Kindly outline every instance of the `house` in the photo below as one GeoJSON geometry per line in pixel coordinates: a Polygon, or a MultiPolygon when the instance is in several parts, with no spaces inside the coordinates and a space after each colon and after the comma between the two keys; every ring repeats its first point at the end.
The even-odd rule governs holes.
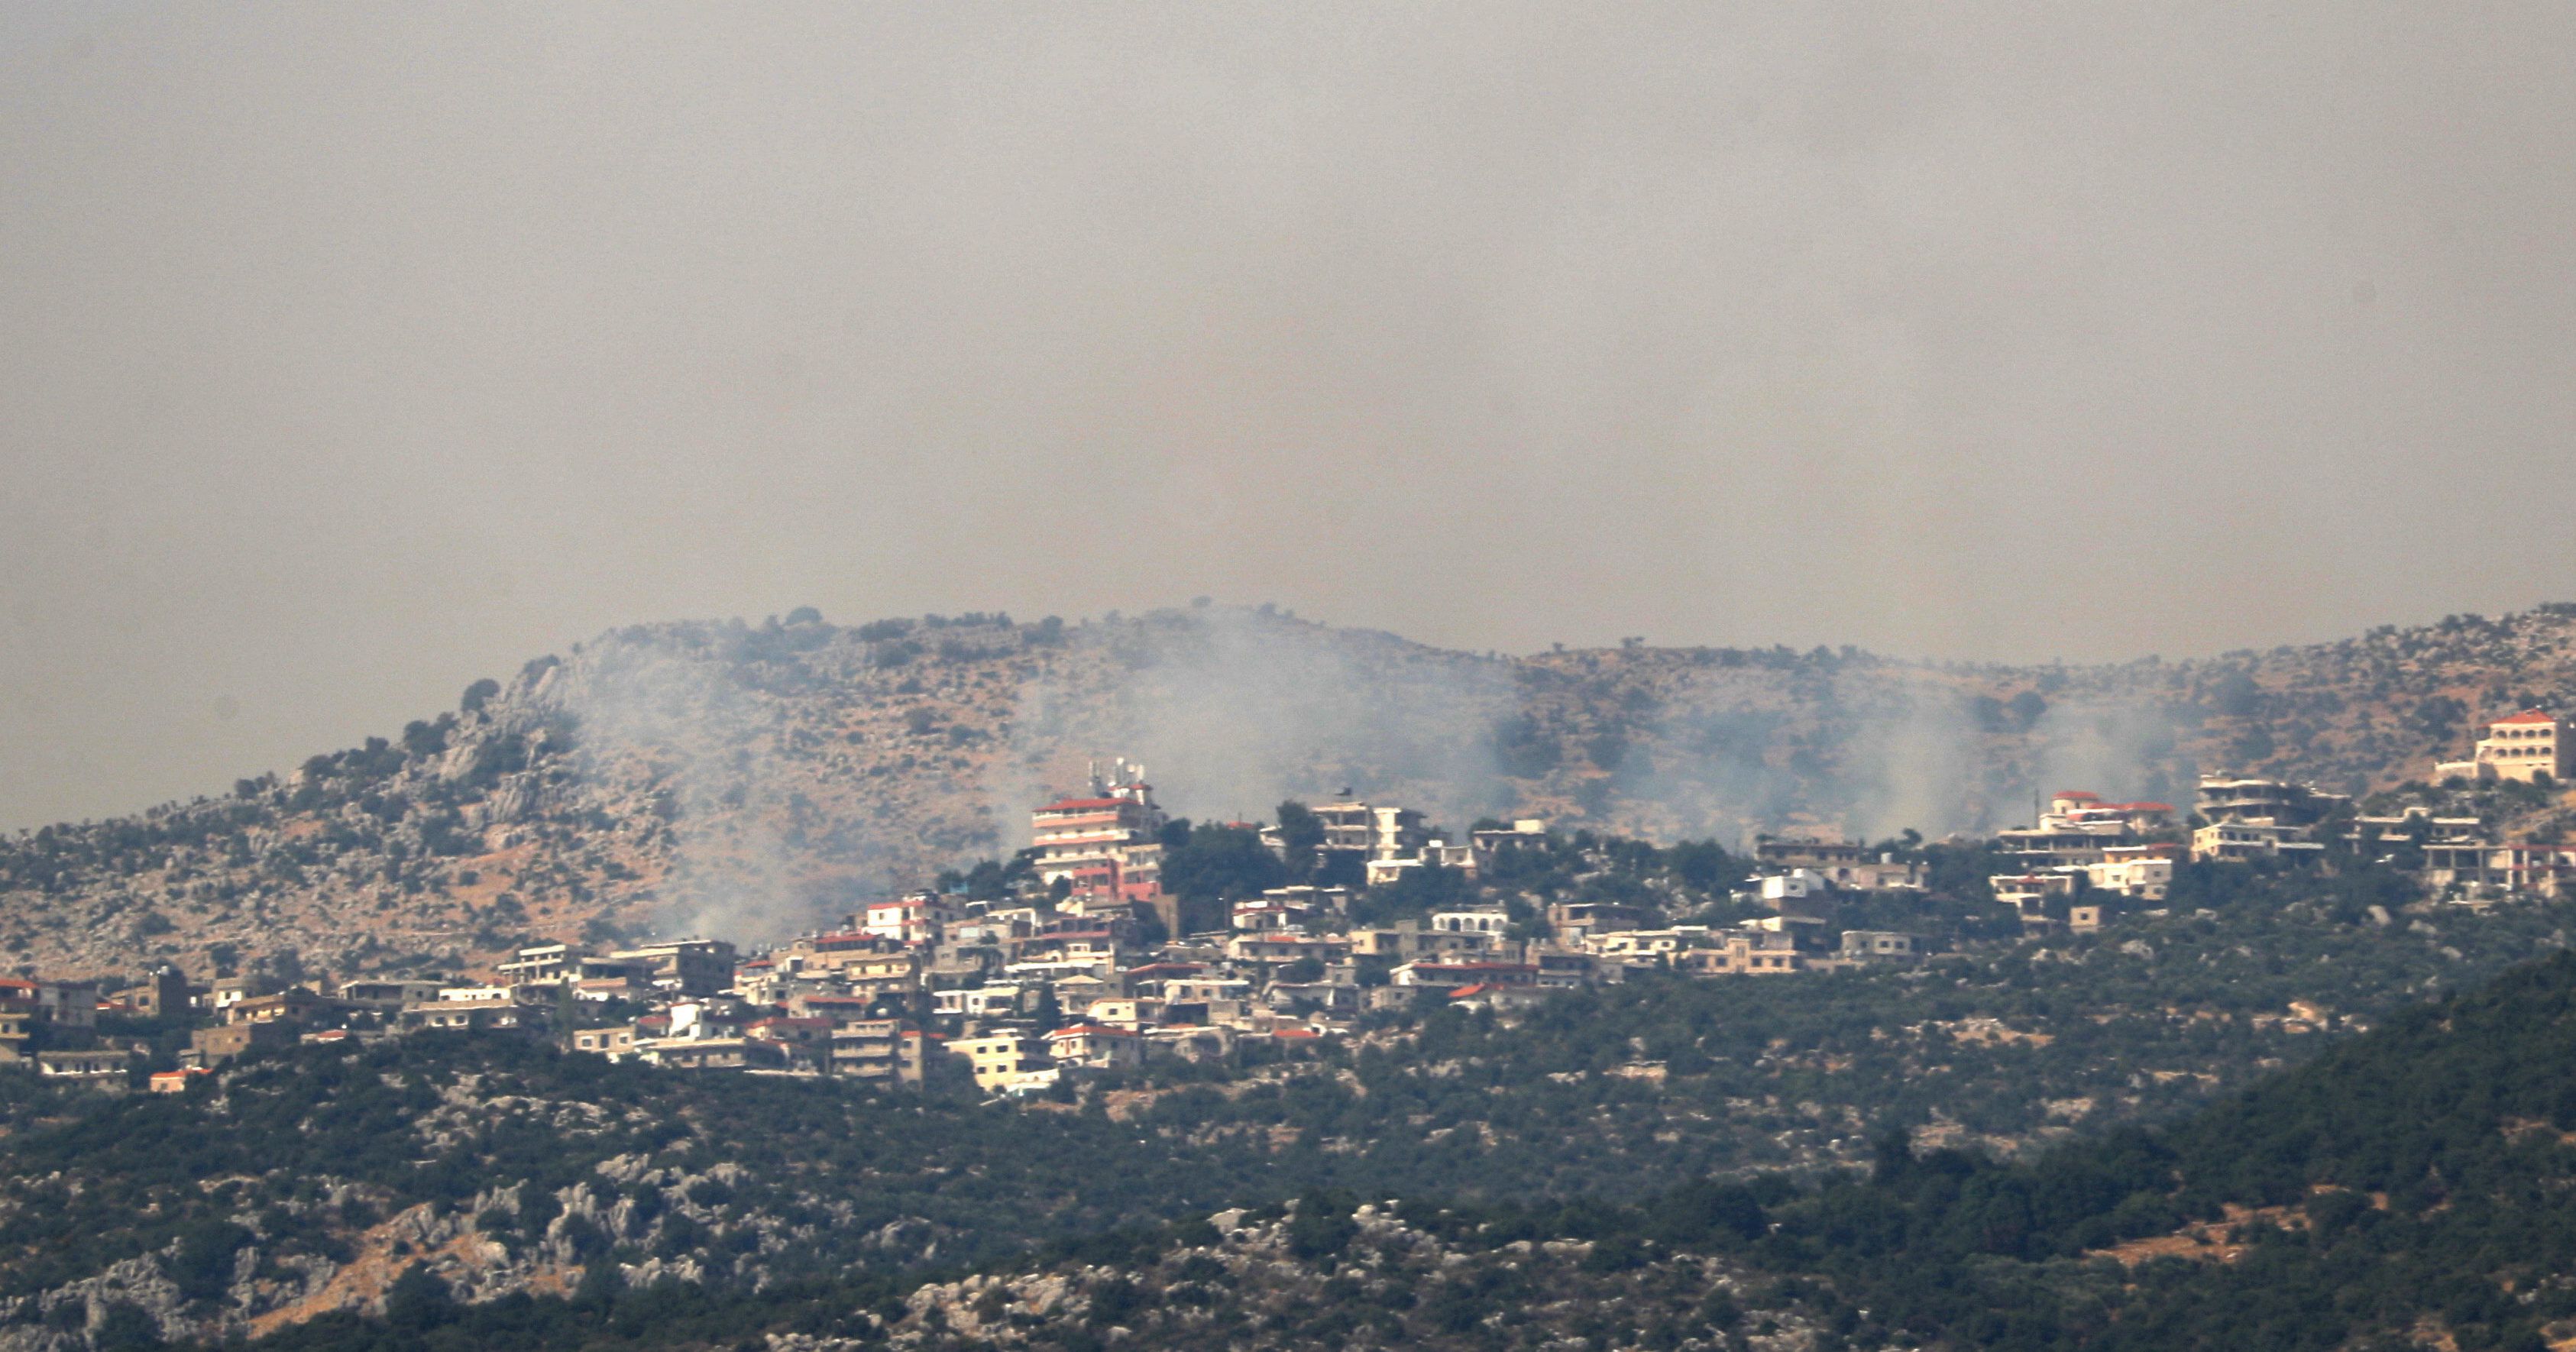
{"type": "Polygon", "coordinates": [[[2193,861],[2241,861],[2278,855],[2322,852],[2324,846],[2307,838],[2311,828],[2263,819],[2238,819],[2214,822],[2193,832],[2191,854],[2193,861]]]}
{"type": "Polygon", "coordinates": [[[1248,999],[1252,991],[1251,983],[1241,978],[1202,976],[1173,979],[1164,983],[1161,995],[1165,1004],[1202,1003],[1225,1000],[1248,999]]]}
{"type": "Polygon", "coordinates": [[[1352,931],[1346,938],[1350,954],[1405,960],[1429,956],[1478,957],[1493,951],[1501,945],[1494,935],[1474,930],[1442,931],[1423,929],[1418,921],[1404,919],[1390,929],[1364,929],[1352,931]]]}
{"type": "Polygon", "coordinates": [[[1474,933],[1496,938],[1502,937],[1511,925],[1510,917],[1503,910],[1479,910],[1435,912],[1430,918],[1432,931],[1436,933],[1474,933]]]}
{"type": "Polygon", "coordinates": [[[2475,743],[2471,761],[2438,763],[2433,777],[2438,784],[2456,776],[2473,780],[2562,781],[2569,777],[2570,757],[2576,757],[2576,745],[2571,745],[2563,720],[2539,709],[2529,709],[2488,724],[2488,735],[2475,743]]]}
{"type": "Polygon", "coordinates": [[[1192,1062],[1201,1062],[1221,1059],[1232,1050],[1236,1033],[1230,1028],[1208,1026],[1173,1026],[1148,1029],[1142,1033],[1148,1057],[1169,1056],[1192,1062]]]}
{"type": "Polygon", "coordinates": [[[184,973],[174,967],[165,965],[155,969],[135,986],[128,988],[126,995],[139,1016],[158,1019],[185,1016],[194,1008],[199,989],[190,985],[184,973]]]}
{"type": "Polygon", "coordinates": [[[2145,901],[2163,901],[2171,885],[2178,846],[2169,843],[2110,847],[2105,851],[2103,859],[2085,866],[2089,884],[2093,890],[2114,893],[2126,898],[2145,901]]]}
{"type": "Polygon", "coordinates": [[[629,1025],[590,1029],[576,1029],[572,1035],[572,1047],[576,1051],[601,1055],[612,1061],[621,1060],[633,1053],[637,1042],[636,1029],[629,1025]]]}
{"type": "Polygon", "coordinates": [[[1048,1051],[1058,1066],[1072,1065],[1101,1069],[1121,1069],[1141,1065],[1144,1060],[1144,1039],[1135,1032],[1103,1025],[1086,1023],[1059,1029],[1047,1035],[1048,1051]]]}
{"type": "Polygon", "coordinates": [[[2309,826],[2350,801],[2348,796],[2323,793],[2310,786],[2266,779],[2205,776],[2199,781],[2195,811],[2206,823],[2262,822],[2282,826],[2309,826]]]}
{"type": "MultiPolygon", "coordinates": [[[[1366,862],[1415,858],[1428,839],[1424,814],[1413,809],[1346,799],[1310,809],[1325,834],[1319,850],[1328,854],[1340,854],[1366,862]]],[[[1276,827],[1264,836],[1275,835],[1276,827]]]]}
{"type": "Polygon", "coordinates": [[[150,1092],[157,1094],[183,1094],[191,1084],[211,1079],[212,1071],[197,1067],[184,1067],[177,1069],[155,1072],[150,1075],[148,1085],[150,1092]]]}
{"type": "Polygon", "coordinates": [[[1592,936],[1587,945],[1595,955],[1607,958],[1664,957],[1707,940],[1712,931],[1706,925],[1687,925],[1658,930],[1615,931],[1592,936]]]}
{"type": "Polygon", "coordinates": [[[31,999],[23,1001],[0,996],[0,1064],[15,1064],[24,1062],[31,1055],[36,1040],[39,1017],[31,999]]]}
{"type": "Polygon", "coordinates": [[[2077,879],[2087,876],[2083,868],[2062,866],[2037,872],[1991,877],[1988,882],[1998,902],[2014,907],[2025,924],[2045,925],[2051,923],[2045,907],[2050,899],[2073,896],[2077,879]]]}
{"type": "Polygon", "coordinates": [[[1546,1000],[1549,993],[1537,987],[1479,982],[1449,990],[1448,996],[1452,1005],[1467,1009],[1490,1009],[1501,1011],[1522,1009],[1546,1000]]]}
{"type": "Polygon", "coordinates": [[[567,944],[559,942],[519,948],[511,961],[500,964],[498,969],[506,985],[517,986],[562,984],[573,971],[578,957],[567,944]]]}
{"type": "Polygon", "coordinates": [[[1674,969],[1691,976],[1706,976],[1747,974],[1785,974],[1806,969],[1805,958],[1797,951],[1794,936],[1784,931],[1745,931],[1728,932],[1713,946],[1686,949],[1673,954],[1674,969]]]}
{"type": "Polygon", "coordinates": [[[133,1053],[123,1048],[97,1048],[39,1051],[35,1057],[40,1075],[44,1078],[102,1086],[124,1087],[133,1053]]]}
{"type": "Polygon", "coordinates": [[[1161,1022],[1165,1004],[1160,998],[1103,996],[1091,1002],[1085,1012],[1086,1022],[1132,1028],[1140,1028],[1161,1022]]]}
{"type": "Polygon", "coordinates": [[[1837,865],[1853,865],[1861,862],[1866,852],[1861,844],[1820,835],[1757,837],[1755,852],[1757,865],[1766,871],[1782,871],[1802,867],[1814,869],[1837,865]]]}
{"type": "Polygon", "coordinates": [[[397,1016],[399,1027],[406,1031],[491,1031],[532,1032],[542,1029],[546,1022],[546,1007],[485,999],[451,1000],[443,999],[404,1007],[397,1016]]]}
{"type": "Polygon", "coordinates": [[[1647,916],[1644,911],[1625,905],[1597,902],[1556,902],[1549,905],[1546,912],[1547,924],[1559,943],[1580,947],[1594,934],[1623,929],[1632,929],[1647,916]]]}
{"type": "Polygon", "coordinates": [[[1450,843],[1438,838],[1425,840],[1414,854],[1402,857],[1367,860],[1364,865],[1364,882],[1371,887],[1394,885],[1409,871],[1426,867],[1452,869],[1473,877],[1478,867],[1476,855],[1471,846],[1450,843]]]}
{"type": "MultiPolygon", "coordinates": [[[[647,979],[657,989],[684,996],[703,997],[723,991],[733,984],[737,955],[734,945],[727,941],[691,938],[650,944],[609,954],[610,962],[640,966],[648,975],[647,979]]],[[[609,975],[585,970],[583,976],[609,975]]]]}
{"type": "MultiPolygon", "coordinates": [[[[1802,866],[1785,873],[1756,879],[1755,895],[1759,903],[1782,917],[1812,923],[1824,923],[1835,913],[1832,895],[1836,885],[1819,872],[1802,866]]],[[[1829,866],[1847,870],[1870,867],[1862,866],[1829,866]]]]}
{"type": "Polygon", "coordinates": [[[934,1013],[945,1018],[989,1018],[1008,1017],[1020,1013],[1023,1001],[1023,987],[1016,985],[1000,985],[971,989],[943,990],[934,993],[934,1013]]]}
{"type": "Polygon", "coordinates": [[[715,1038],[671,1038],[637,1042],[634,1054],[648,1063],[674,1069],[701,1070],[782,1069],[788,1062],[788,1051],[780,1044],[742,1037],[715,1038]]]}
{"type": "Polygon", "coordinates": [[[1429,986],[1445,990],[1481,983],[1501,985],[1536,985],[1540,969],[1534,964],[1487,962],[1448,962],[1420,959],[1394,967],[1390,973],[1390,984],[1406,987],[1429,986]]]}
{"type": "Polygon", "coordinates": [[[896,1020],[861,1020],[844,1023],[833,1029],[828,1040],[827,1066],[831,1074],[874,1083],[918,1087],[923,1083],[929,1040],[922,1031],[905,1028],[896,1020]]]}
{"type": "Polygon", "coordinates": [[[1839,954],[1843,961],[1857,963],[1910,961],[1917,955],[1914,935],[1897,932],[1862,930],[1845,930],[1841,936],[1839,954]]]}
{"type": "Polygon", "coordinates": [[[1489,868],[1492,862],[1505,852],[1546,845],[1548,839],[1545,821],[1539,818],[1515,819],[1508,827],[1470,829],[1469,844],[1480,872],[1489,868]]]}
{"type": "Polygon", "coordinates": [[[97,982],[84,981],[41,981],[36,984],[36,1001],[41,1014],[53,1027],[85,1031],[96,1029],[99,1000],[97,982]]]}
{"type": "Polygon", "coordinates": [[[1315,936],[1287,933],[1236,935],[1227,945],[1228,956],[1236,962],[1268,965],[1307,960],[1330,964],[1344,960],[1350,950],[1350,941],[1340,936],[1315,936]]]}
{"type": "Polygon", "coordinates": [[[200,1066],[218,1065],[247,1053],[255,1048],[286,1045],[295,1040],[297,1028],[289,1022],[229,1023],[192,1030],[188,1059],[200,1066]]]}
{"type": "Polygon", "coordinates": [[[424,1003],[438,999],[443,983],[437,981],[419,980],[372,979],[344,981],[336,989],[336,998],[346,1004],[370,1006],[391,1010],[410,1004],[424,1003]]]}
{"type": "Polygon", "coordinates": [[[2426,843],[2426,884],[2439,890],[2454,885],[2474,894],[2535,895],[2555,898],[2576,894],[2576,843],[2492,843],[2474,840],[2426,843]]]}
{"type": "Polygon", "coordinates": [[[788,1050],[791,1060],[820,1061],[825,1060],[834,1026],[829,1018],[774,1016],[752,1021],[744,1029],[745,1036],[777,1044],[788,1050]]]}
{"type": "Polygon", "coordinates": [[[251,997],[237,1002],[226,1010],[226,1021],[232,1023],[257,1023],[278,1022],[305,1024],[334,1009],[337,1004],[303,987],[296,987],[274,994],[251,997]]]}
{"type": "Polygon", "coordinates": [[[1046,1040],[1024,1032],[1007,1031],[949,1039],[942,1050],[965,1061],[979,1090],[998,1093],[1007,1088],[1013,1077],[1023,1072],[1053,1068],[1046,1040]]]}
{"type": "Polygon", "coordinates": [[[896,899],[872,903],[852,919],[856,937],[910,946],[932,946],[938,943],[948,925],[964,918],[962,910],[948,899],[933,892],[920,892],[896,899]]]}

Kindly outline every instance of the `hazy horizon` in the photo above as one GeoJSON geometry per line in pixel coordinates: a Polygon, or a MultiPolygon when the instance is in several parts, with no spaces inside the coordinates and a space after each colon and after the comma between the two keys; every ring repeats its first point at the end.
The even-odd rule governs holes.
{"type": "Polygon", "coordinates": [[[2576,9],[2502,4],[2427,12],[2148,6],[2071,12],[1510,8],[699,10],[23,7],[0,16],[0,831],[184,798],[451,707],[464,684],[624,623],[821,609],[835,623],[932,611],[1091,616],[1218,598],[1476,652],[1616,644],[1858,646],[1892,656],[2018,662],[2200,656],[2575,598],[2576,9]]]}

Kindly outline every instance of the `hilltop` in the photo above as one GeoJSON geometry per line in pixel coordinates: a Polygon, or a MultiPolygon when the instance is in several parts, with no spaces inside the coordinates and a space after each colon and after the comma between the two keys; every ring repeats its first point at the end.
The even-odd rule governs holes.
{"type": "Polygon", "coordinates": [[[1509,657],[1454,652],[1257,608],[1205,607],[1070,623],[971,614],[834,626],[807,609],[782,620],[671,623],[621,628],[468,691],[458,709],[207,797],[104,822],[49,827],[0,842],[0,950],[52,972],[107,971],[215,952],[345,969],[427,954],[472,962],[525,937],[712,930],[755,941],[812,926],[875,894],[1021,845],[1028,806],[1083,781],[1087,761],[1121,754],[1145,761],[1166,802],[1201,818],[1263,817],[1280,797],[1327,798],[1344,789],[1425,806],[1450,826],[1516,813],[1665,840],[1818,827],[1859,835],[1986,829],[2025,817],[2032,794],[2068,785],[2182,803],[2199,772],[2261,773],[2360,791],[2422,777],[2433,758],[2461,754],[2476,720],[2528,705],[2576,706],[2576,605],[2205,659],[2048,667],[1924,664],[1855,651],[1624,647],[1509,657]]]}

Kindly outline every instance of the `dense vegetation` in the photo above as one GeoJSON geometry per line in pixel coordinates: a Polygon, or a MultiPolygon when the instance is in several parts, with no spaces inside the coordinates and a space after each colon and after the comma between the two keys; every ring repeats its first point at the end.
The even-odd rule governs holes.
{"type": "MultiPolygon", "coordinates": [[[[1519,1188],[1407,1189],[1392,1214],[1450,1251],[1507,1254],[1526,1244],[1575,1241],[1579,1262],[1369,1264],[1333,1275],[1367,1227],[1351,1215],[1357,1193],[1310,1188],[1278,1228],[1283,1258],[1314,1270],[1290,1307],[1253,1305],[1258,1284],[1204,1256],[1216,1239],[1202,1221],[1107,1229],[1002,1264],[1081,1274],[1095,1301],[1027,1331],[1042,1344],[1091,1346],[1110,1322],[1144,1326],[1133,1346],[1170,1346],[1140,1312],[1175,1298],[1192,1302],[1240,1345],[1521,1347],[1574,1323],[1643,1346],[1728,1345],[1751,1328],[1750,1307],[1796,1305],[1820,1332],[1816,1344],[2098,1349],[2395,1347],[2426,1329],[2465,1349],[2542,1347],[2576,1311],[2576,1216],[2562,1202],[2576,1168],[2576,957],[2562,955],[2513,971],[2484,989],[2415,1006],[2300,1069],[2159,1128],[2121,1128],[2011,1164],[1878,1133],[1868,1173],[1758,1174],[1668,1186],[1659,1175],[1620,1198],[1519,1188]],[[1706,1254],[1756,1279],[1722,1282],[1681,1259],[1706,1254]]],[[[865,1344],[901,1315],[902,1281],[816,1277],[755,1296],[725,1289],[624,1291],[598,1281],[571,1300],[525,1300],[466,1312],[415,1290],[386,1323],[337,1316],[279,1340],[286,1347],[364,1346],[375,1336],[420,1346],[719,1345],[749,1329],[835,1331],[865,1344]]]]}
{"type": "MultiPolygon", "coordinates": [[[[997,1106],[941,1092],[887,1100],[839,1083],[678,1075],[502,1040],[421,1038],[361,1049],[307,1047],[230,1071],[219,1094],[101,1099],[1,1077],[0,1306],[23,1325],[68,1317],[66,1291],[121,1260],[146,1259],[204,1319],[255,1287],[389,1252],[391,1226],[441,1219],[501,1245],[519,1278],[543,1268],[584,1293],[572,1304],[506,1297],[528,1325],[600,1331],[646,1307],[654,1338],[706,1319],[763,1322],[792,1308],[849,1312],[936,1270],[1302,1196],[1401,1198],[1426,1229],[1469,1215],[1498,1235],[1675,1235],[1673,1179],[1708,1180],[1738,1219],[1749,1196],[1782,1231],[1729,1257],[1829,1279],[1888,1323],[1958,1331],[1982,1317],[1962,1301],[2025,1306],[2009,1282],[2039,1282],[2082,1309],[2011,1316],[1980,1338],[2055,1346],[2136,1321],[2073,1253],[2176,1226],[2222,1203],[2280,1206],[2281,1169],[2153,1197],[2139,1182],[2201,1137],[2134,1134],[2324,1049],[2329,1042],[2563,942],[2569,907],[2403,910],[2403,880],[2349,860],[2338,870],[2187,867],[2164,914],[2130,915],[2102,934],[1974,945],[1917,968],[1697,982],[1651,978],[1561,995],[1512,1020],[1430,1006],[1383,1016],[1350,1045],[1307,1049],[1252,1040],[1221,1064],[1167,1063],[1089,1088],[1077,1105],[997,1106]],[[2069,1168],[2114,1172],[2006,1222],[1992,1200],[2069,1168]],[[2106,1164],[2010,1166],[2081,1129],[2108,1130],[2106,1164]],[[1879,1286],[1895,1271],[1938,1274],[1926,1288],[1879,1286]],[[1602,1231],[1630,1206],[1667,1219],[1602,1231]],[[1891,1132],[1911,1132],[1918,1161],[1890,1152],[1891,1132]],[[637,1290],[618,1295],[616,1270],[642,1264],[637,1290]],[[1876,1167],[1878,1182],[1819,1184],[1876,1167]]],[[[1573,839],[1527,856],[1516,894],[1658,898],[1679,915],[1703,905],[1689,875],[1725,876],[1723,855],[1573,839]]],[[[1995,932],[1992,905],[1939,895],[1873,903],[1848,919],[1956,941],[1995,932]]],[[[450,1310],[412,1283],[420,1325],[493,1345],[491,1303],[450,1310]]],[[[2345,1216],[2353,1235],[2415,1233],[2345,1216]]],[[[2289,1253],[2277,1237],[2230,1272],[2289,1253]]],[[[2150,1264],[2141,1290],[2173,1278],[2150,1264]]]]}

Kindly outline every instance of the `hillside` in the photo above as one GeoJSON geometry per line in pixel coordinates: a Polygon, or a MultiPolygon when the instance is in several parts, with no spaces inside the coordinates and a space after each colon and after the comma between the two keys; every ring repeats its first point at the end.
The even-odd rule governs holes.
{"type": "MultiPolygon", "coordinates": [[[[2172,915],[2139,915],[2100,935],[1982,945],[1934,968],[1882,968],[1803,980],[1637,979],[1560,995],[1515,1020],[1427,1007],[1392,1012],[1351,1042],[1246,1038],[1221,1062],[1165,1062],[1084,1084],[1069,1102],[993,1103],[952,1084],[891,1096],[851,1079],[699,1074],[566,1054],[506,1037],[439,1035],[291,1047],[236,1063],[184,1095],[107,1095],[21,1075],[0,1078],[0,1348],[67,1352],[66,1330],[140,1320],[169,1338],[265,1331],[430,1303],[478,1334],[448,1346],[581,1345],[602,1316],[656,1330],[673,1311],[705,1312],[733,1347],[746,1327],[844,1328],[858,1310],[893,1318],[913,1284],[1047,1259],[1030,1247],[1125,1257],[1109,1234],[1170,1225],[1170,1243],[1205,1246],[1190,1224],[1228,1207],[1274,1208],[1300,1197],[1397,1200],[1416,1237],[1378,1236],[1449,1276],[1419,1284],[1415,1335],[1530,1284],[1580,1305],[1613,1290],[1667,1301],[1688,1277],[1693,1311],[1722,1277],[1752,1326],[1822,1322],[1837,1310],[1775,1287],[1783,1272],[1852,1278],[1833,1246],[1630,1254],[1615,1267],[1567,1249],[1509,1279],[1493,1250],[1511,1239],[1601,1241],[1624,1208],[1654,1208],[1685,1179],[1754,1188],[1782,1221],[1926,1200],[1801,1191],[1863,1166],[1890,1132],[2000,1160],[2051,1160],[2050,1147],[2174,1118],[2395,1021],[2434,992],[2471,986],[2564,942],[2576,908],[2557,902],[2388,924],[2395,876],[2209,865],[2185,870],[2172,915]],[[561,1341],[489,1338],[493,1321],[533,1327],[566,1322],[561,1341]],[[1650,1268],[1605,1288],[1589,1275],[1650,1268]]],[[[2096,1248],[2173,1231],[2189,1209],[2139,1207],[2098,1223],[2014,1229],[2013,1252],[2043,1263],[2065,1236],[2096,1248]]],[[[1289,1283],[1242,1285],[1298,1306],[1331,1270],[1289,1283]]],[[[177,1029],[127,1025],[110,1031],[177,1045],[177,1029]]],[[[1176,1269],[1136,1283],[1200,1282],[1176,1269]]],[[[2508,1085],[2552,1073],[2545,1056],[2508,1085]]],[[[2238,1203],[2232,1175],[2206,1191],[2238,1203]]],[[[2223,1129],[2200,1152],[2227,1158],[2223,1129]]],[[[2442,1080],[2443,1098],[2483,1103],[2442,1080]]]]}
{"type": "Polygon", "coordinates": [[[2203,769],[2284,775],[2343,789],[2393,785],[2464,749],[2473,720],[2529,704],[2576,707],[2576,605],[2264,652],[2091,667],[1925,666],[1853,652],[1627,647],[1511,658],[1458,653],[1258,610],[1211,607],[1069,624],[975,615],[836,627],[801,611],[788,623],[676,623],[619,629],[471,691],[458,710],[217,795],[110,821],[50,827],[0,843],[0,951],[50,972],[105,971],[216,952],[345,970],[431,957],[473,961],[523,937],[693,930],[758,941],[819,924],[861,897],[1016,847],[1029,805],[1081,782],[1087,760],[1121,754],[1146,762],[1167,804],[1197,817],[1261,817],[1281,797],[1325,798],[1344,787],[1426,805],[1450,825],[1517,812],[1668,840],[1813,825],[1870,835],[1985,828],[2025,818],[2031,794],[2066,785],[2179,802],[2203,769]]]}
{"type": "Polygon", "coordinates": [[[2556,1280],[2575,1261],[2554,1197],[2570,1174],[2573,959],[2507,968],[2563,945],[2576,911],[2559,902],[2397,925],[2369,913],[2393,878],[2196,866],[2172,916],[2141,915],[2100,936],[1984,948],[1935,969],[1883,969],[1809,981],[1655,979],[1564,994],[1513,1022],[1448,1008],[1401,1011],[1350,1045],[1246,1039],[1222,1062],[1169,1063],[1085,1086],[1070,1102],[989,1103],[949,1085],[893,1096],[849,1080],[702,1074],[607,1062],[505,1037],[450,1035],[292,1047],[237,1063],[183,1095],[103,1095],[17,1075],[0,1082],[0,1347],[34,1352],[265,1332],[307,1347],[395,1346],[378,1318],[446,1347],[735,1346],[762,1329],[941,1347],[952,1334],[1067,1347],[1125,1325],[1141,1345],[1356,1346],[1535,1346],[1564,1335],[1653,1348],[1825,1330],[1856,1345],[2069,1346],[2323,1346],[2430,1311],[2466,1346],[2576,1309],[2556,1280]],[[2296,1332],[2303,1303],[2338,1312],[2322,1338],[2218,1339],[2246,1312],[2296,1332]],[[1252,1207],[1223,1243],[1207,1219],[1252,1207]]]}

